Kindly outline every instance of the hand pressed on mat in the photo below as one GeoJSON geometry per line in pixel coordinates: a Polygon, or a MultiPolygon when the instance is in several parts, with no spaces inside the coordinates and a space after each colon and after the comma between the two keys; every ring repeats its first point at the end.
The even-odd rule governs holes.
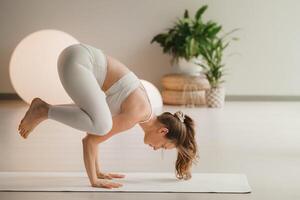
{"type": "Polygon", "coordinates": [[[118,188],[122,186],[124,186],[120,183],[113,182],[103,179],[99,179],[95,180],[92,184],[92,187],[106,188],[109,189],[114,188],[118,188]]]}
{"type": "Polygon", "coordinates": [[[108,179],[119,178],[123,178],[126,176],[123,174],[113,173],[109,173],[97,172],[97,177],[100,179],[108,179]]]}

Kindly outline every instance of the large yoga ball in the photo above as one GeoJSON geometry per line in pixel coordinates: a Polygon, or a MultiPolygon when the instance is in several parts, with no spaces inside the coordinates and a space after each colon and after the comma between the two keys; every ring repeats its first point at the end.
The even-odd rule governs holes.
{"type": "Polygon", "coordinates": [[[157,113],[161,112],[162,111],[163,103],[162,97],[160,92],[159,91],[151,82],[141,79],[140,79],[142,83],[145,88],[147,93],[152,107],[154,112],[157,113]]]}
{"type": "Polygon", "coordinates": [[[72,101],[65,91],[59,79],[57,71],[57,60],[59,55],[63,49],[70,45],[79,43],[74,37],[64,32],[57,30],[53,30],[42,30],[32,33],[21,40],[14,50],[10,60],[9,73],[13,87],[17,93],[23,100],[29,104],[34,97],[39,97],[51,104],[72,103],[72,101]]]}

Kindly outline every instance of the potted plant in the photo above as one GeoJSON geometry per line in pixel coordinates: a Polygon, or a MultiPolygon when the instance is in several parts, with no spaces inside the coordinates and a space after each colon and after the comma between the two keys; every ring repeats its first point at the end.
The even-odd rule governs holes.
{"type": "Polygon", "coordinates": [[[200,50],[205,62],[199,64],[204,70],[203,72],[210,84],[210,89],[206,90],[206,103],[208,107],[223,107],[225,100],[225,88],[223,84],[225,81],[223,80],[224,74],[224,65],[222,61],[224,51],[228,46],[231,40],[236,40],[239,38],[233,37],[227,40],[227,36],[239,29],[234,29],[221,37],[215,36],[214,38],[210,38],[204,45],[199,46],[200,50]]]}
{"type": "Polygon", "coordinates": [[[169,53],[172,57],[171,62],[173,66],[177,72],[192,75],[199,75],[202,70],[196,63],[202,63],[201,51],[200,47],[205,44],[212,39],[216,37],[217,33],[221,30],[222,27],[211,21],[204,23],[202,19],[202,15],[206,10],[208,6],[204,5],[198,9],[193,18],[190,17],[188,10],[185,10],[183,17],[178,19],[175,23],[173,27],[169,28],[166,32],[158,34],[151,39],[151,43],[155,42],[159,43],[162,48],[164,53],[169,53]]]}

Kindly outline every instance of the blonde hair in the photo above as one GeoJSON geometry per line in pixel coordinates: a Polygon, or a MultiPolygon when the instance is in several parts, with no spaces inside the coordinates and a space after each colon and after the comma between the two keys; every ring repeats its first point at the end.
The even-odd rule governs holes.
{"type": "Polygon", "coordinates": [[[157,116],[158,121],[163,124],[169,130],[166,136],[169,139],[176,145],[177,151],[177,158],[175,166],[176,173],[176,177],[179,179],[189,180],[192,177],[191,172],[192,163],[196,161],[199,158],[198,149],[195,137],[195,125],[193,119],[187,115],[184,114],[180,111],[178,111],[173,114],[169,112],[165,112],[157,116]]]}

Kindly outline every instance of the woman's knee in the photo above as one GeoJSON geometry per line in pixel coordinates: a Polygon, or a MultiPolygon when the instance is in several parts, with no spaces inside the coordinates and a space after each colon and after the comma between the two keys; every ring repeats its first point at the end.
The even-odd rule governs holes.
{"type": "Polygon", "coordinates": [[[62,68],[69,68],[74,65],[79,64],[86,66],[89,68],[91,68],[91,67],[87,65],[91,65],[91,61],[90,63],[91,58],[90,54],[86,51],[86,49],[79,44],[73,44],[73,45],[66,47],[59,55],[57,61],[58,72],[62,71],[62,68]]]}
{"type": "Polygon", "coordinates": [[[105,121],[103,120],[104,121],[99,121],[99,123],[96,123],[95,126],[95,130],[96,134],[101,136],[105,135],[112,129],[113,125],[112,119],[108,117],[105,121]]]}

